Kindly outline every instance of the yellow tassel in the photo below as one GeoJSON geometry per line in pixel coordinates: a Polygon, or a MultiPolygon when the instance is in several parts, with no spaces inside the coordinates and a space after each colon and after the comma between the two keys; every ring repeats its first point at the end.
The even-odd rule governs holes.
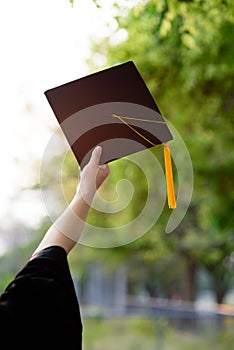
{"type": "MultiPolygon", "coordinates": [[[[165,164],[166,182],[167,186],[168,204],[169,208],[173,208],[172,209],[176,208],[176,202],[174,190],[173,174],[171,161],[170,150],[167,144],[168,143],[163,143],[164,147],[164,160],[165,164]]],[[[118,118],[121,122],[128,126],[129,128],[153,146],[157,146],[147,138],[144,136],[131,125],[128,124],[125,119],[138,120],[144,121],[147,122],[166,123],[163,121],[155,121],[142,119],[138,118],[126,117],[113,114],[112,117],[118,118]]]]}
{"type": "Polygon", "coordinates": [[[164,143],[164,160],[165,164],[166,182],[167,186],[168,204],[169,208],[173,208],[172,209],[176,208],[176,202],[174,190],[173,174],[172,169],[171,158],[170,154],[170,150],[167,144],[168,143],[164,143]]]}

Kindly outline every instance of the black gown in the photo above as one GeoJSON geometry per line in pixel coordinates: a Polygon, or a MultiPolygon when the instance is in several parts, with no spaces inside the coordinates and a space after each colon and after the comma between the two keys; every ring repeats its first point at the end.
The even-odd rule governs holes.
{"type": "Polygon", "coordinates": [[[79,305],[69,267],[65,250],[57,245],[43,249],[37,256],[26,264],[7,287],[0,298],[0,345],[7,344],[6,349],[12,349],[16,346],[25,349],[33,348],[54,349],[82,349],[82,325],[79,305]]]}

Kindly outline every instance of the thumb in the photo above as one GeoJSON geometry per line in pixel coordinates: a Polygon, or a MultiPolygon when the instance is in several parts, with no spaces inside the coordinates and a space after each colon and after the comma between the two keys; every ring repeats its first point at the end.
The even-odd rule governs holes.
{"type": "Polygon", "coordinates": [[[102,152],[102,147],[98,145],[99,146],[96,146],[92,152],[92,153],[91,157],[90,162],[97,167],[99,166],[99,164],[102,152]]]}

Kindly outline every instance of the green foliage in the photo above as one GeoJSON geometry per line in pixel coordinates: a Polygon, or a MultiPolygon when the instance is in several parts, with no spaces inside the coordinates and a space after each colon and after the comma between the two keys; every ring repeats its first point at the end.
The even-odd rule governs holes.
{"type": "MultiPolygon", "coordinates": [[[[226,292],[232,283],[233,270],[228,270],[223,262],[234,250],[233,216],[234,196],[232,181],[234,170],[234,153],[232,143],[234,100],[234,46],[233,42],[234,26],[234,5],[232,1],[187,1],[163,0],[157,1],[141,1],[124,16],[121,7],[116,17],[119,25],[118,29],[102,42],[95,44],[93,50],[103,54],[106,58],[106,67],[129,60],[133,60],[141,72],[149,88],[163,113],[179,131],[189,150],[193,164],[195,181],[192,202],[185,218],[175,232],[165,239],[158,234],[167,218],[166,208],[161,219],[153,230],[153,234],[147,234],[131,248],[138,250],[144,264],[148,261],[146,269],[151,270],[150,264],[157,260],[159,241],[165,243],[164,256],[160,256],[160,265],[164,267],[164,261],[180,259],[184,260],[185,266],[205,266],[212,275],[214,284],[217,284],[218,276],[224,275],[228,283],[221,282],[226,292]],[[113,40],[120,31],[127,33],[122,41],[113,40]],[[161,238],[152,241],[152,235],[161,238]],[[148,256],[153,258],[149,261],[148,256]]],[[[89,63],[95,68],[95,62],[90,59],[89,63]]],[[[220,287],[215,286],[217,294],[220,287]]],[[[155,279],[160,278],[157,272],[155,279]]]]}
{"type": "MultiPolygon", "coordinates": [[[[164,116],[171,122],[181,135],[191,155],[194,173],[194,187],[192,200],[187,213],[183,220],[173,233],[165,235],[165,227],[171,212],[166,206],[156,224],[140,238],[127,245],[111,249],[97,249],[79,246],[79,252],[74,251],[70,258],[74,272],[77,268],[85,270],[86,264],[90,261],[101,261],[112,270],[119,264],[127,264],[129,271],[129,291],[134,291],[144,288],[152,295],[172,296],[176,292],[189,299],[193,299],[196,286],[196,273],[199,267],[209,270],[218,301],[222,301],[227,291],[233,284],[233,271],[232,256],[234,249],[233,217],[234,195],[232,180],[234,171],[233,130],[234,95],[234,46],[233,42],[234,28],[234,1],[210,0],[206,1],[196,0],[191,1],[161,0],[139,0],[132,8],[123,2],[113,2],[118,28],[101,42],[93,43],[93,51],[106,58],[106,67],[132,59],[141,73],[164,116]]],[[[125,209],[113,214],[102,213],[93,209],[89,212],[88,222],[99,227],[114,227],[133,220],[142,210],[148,194],[147,182],[143,172],[132,163],[124,160],[111,164],[111,174],[101,191],[101,195],[110,201],[114,201],[119,194],[115,187],[119,179],[126,178],[134,187],[133,197],[125,209]]],[[[65,196],[68,201],[72,198],[77,184],[77,167],[72,154],[68,153],[63,165],[63,185],[65,196]]],[[[48,174],[53,174],[53,164],[48,169],[46,186],[52,187],[58,181],[48,174]]],[[[88,62],[93,71],[104,68],[97,65],[94,54],[88,62]]],[[[94,1],[101,11],[106,2],[94,1]]],[[[123,201],[129,192],[122,191],[123,201]]],[[[149,221],[154,214],[153,211],[148,213],[149,221]]],[[[156,178],[156,174],[152,168],[152,178],[156,178]]]]}
{"type": "MultiPolygon", "coordinates": [[[[227,291],[233,286],[234,272],[233,254],[234,248],[234,194],[233,185],[234,163],[233,135],[234,89],[234,4],[232,0],[193,0],[187,1],[167,0],[139,0],[134,7],[124,9],[122,4],[114,3],[118,28],[102,42],[93,44],[93,51],[106,58],[106,67],[129,60],[135,62],[165,117],[173,124],[182,136],[192,158],[194,174],[194,190],[191,204],[185,218],[173,233],[165,235],[165,228],[170,212],[166,205],[156,224],[140,238],[127,245],[109,249],[97,249],[79,245],[69,257],[73,273],[84,273],[88,262],[101,261],[110,271],[125,263],[128,269],[128,292],[137,294],[143,290],[154,296],[172,297],[175,292],[188,299],[193,299],[196,286],[196,273],[199,268],[206,269],[210,274],[217,301],[222,302],[227,291]]],[[[125,209],[111,215],[99,212],[93,209],[89,212],[88,222],[99,227],[114,227],[132,220],[142,211],[148,192],[147,183],[144,173],[132,163],[122,160],[111,165],[111,174],[101,191],[101,195],[111,202],[119,196],[115,187],[119,180],[125,178],[134,186],[134,195],[125,209]]],[[[15,250],[8,256],[1,258],[1,277],[0,289],[3,290],[18,270],[18,265],[22,266],[36,245],[34,240],[29,246],[15,250]],[[6,270],[6,260],[12,264],[6,270]]],[[[199,346],[203,348],[212,345],[214,349],[229,349],[233,341],[233,337],[225,333],[222,339],[212,343],[212,337],[207,339],[175,334],[172,343],[173,349],[192,348],[199,346]]],[[[62,178],[65,197],[69,203],[73,195],[78,181],[77,177],[78,169],[73,155],[70,151],[64,160],[62,178]]],[[[104,335],[107,324],[101,324],[86,327],[85,340],[94,350],[93,339],[102,349],[106,347],[105,340],[99,338],[98,334],[104,335]]],[[[45,170],[45,187],[56,193],[58,181],[56,167],[62,161],[58,156],[45,170]]],[[[139,331],[135,331],[135,324],[129,325],[134,334],[129,339],[129,328],[119,324],[114,331],[118,337],[123,333],[123,348],[130,348],[129,341],[136,347],[139,331]],[[128,332],[124,334],[126,327],[128,332]]],[[[147,337],[145,341],[146,347],[155,340],[151,325],[147,323],[142,326],[147,337]]],[[[47,220],[35,234],[37,243],[50,224],[47,220]]],[[[94,55],[88,62],[93,71],[102,68],[96,64],[94,55]]],[[[100,12],[105,3],[94,1],[100,12]]],[[[124,191],[120,193],[124,197],[128,195],[124,191]]],[[[75,0],[69,0],[72,6],[75,0]]],[[[155,177],[154,168],[151,176],[155,177]]]]}

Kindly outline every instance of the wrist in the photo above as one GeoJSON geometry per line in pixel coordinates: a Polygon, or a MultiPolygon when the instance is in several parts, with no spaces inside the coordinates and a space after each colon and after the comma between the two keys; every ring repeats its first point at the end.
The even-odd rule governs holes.
{"type": "Polygon", "coordinates": [[[82,187],[78,185],[75,195],[73,198],[72,203],[74,203],[82,201],[85,205],[90,206],[91,206],[91,204],[95,195],[96,191],[92,190],[83,189],[82,187]]]}

